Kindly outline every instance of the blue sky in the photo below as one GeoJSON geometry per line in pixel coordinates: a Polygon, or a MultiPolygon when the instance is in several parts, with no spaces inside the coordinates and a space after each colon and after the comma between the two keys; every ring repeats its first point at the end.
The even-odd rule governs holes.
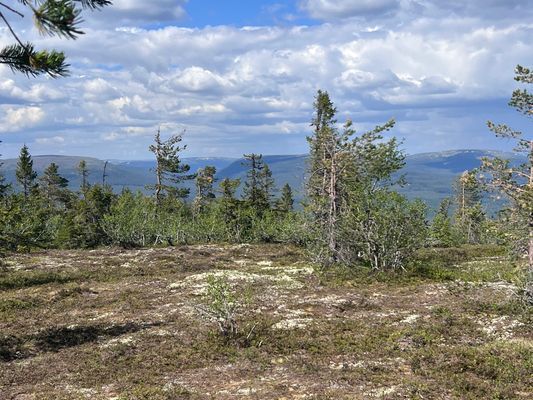
{"type": "Polygon", "coordinates": [[[292,1],[279,1],[271,2],[255,0],[244,1],[234,0],[215,1],[211,0],[198,0],[191,1],[186,5],[187,17],[178,22],[185,26],[198,27],[222,25],[245,26],[269,26],[275,24],[295,25],[296,23],[301,24],[315,24],[318,22],[310,18],[299,10],[296,2],[292,1]]]}
{"type": "MultiPolygon", "coordinates": [[[[533,10],[527,0],[336,0],[260,1],[158,0],[146,8],[144,0],[115,0],[113,6],[101,12],[84,14],[86,35],[74,42],[39,36],[26,19],[14,23],[25,40],[34,40],[39,47],[63,49],[72,65],[71,77],[55,80],[44,77],[29,80],[0,65],[0,151],[4,158],[16,157],[25,142],[33,154],[64,154],[89,156],[105,159],[148,159],[152,136],[160,125],[163,135],[185,131],[186,156],[239,156],[244,153],[283,154],[306,153],[313,98],[318,89],[327,90],[337,107],[339,122],[351,118],[359,132],[395,117],[397,124],[390,134],[403,139],[403,148],[409,153],[469,148],[510,150],[512,144],[493,138],[486,128],[486,120],[505,122],[531,133],[531,123],[506,105],[515,85],[512,72],[517,63],[533,67],[533,10]]],[[[0,29],[0,46],[13,42],[6,29],[0,29]]]]}

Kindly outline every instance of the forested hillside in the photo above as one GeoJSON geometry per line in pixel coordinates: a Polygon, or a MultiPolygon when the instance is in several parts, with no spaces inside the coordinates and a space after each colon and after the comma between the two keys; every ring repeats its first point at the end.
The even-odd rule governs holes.
{"type": "MultiPolygon", "coordinates": [[[[463,171],[480,167],[482,157],[491,156],[498,156],[511,159],[516,163],[524,162],[524,158],[511,153],[485,150],[452,150],[444,152],[423,153],[406,156],[406,165],[399,173],[406,176],[406,185],[398,190],[411,199],[419,198],[428,204],[430,210],[436,210],[441,200],[446,197],[451,196],[453,183],[463,171]]],[[[111,160],[107,165],[106,179],[116,192],[126,187],[134,191],[139,190],[148,193],[146,186],[153,184],[154,178],[153,170],[156,164],[154,160],[136,161],[111,160]]],[[[280,189],[287,183],[293,188],[294,198],[298,202],[304,198],[304,184],[307,156],[303,155],[286,155],[282,156],[264,155],[264,160],[270,166],[277,188],[280,189]]],[[[80,178],[76,168],[81,160],[86,160],[89,173],[88,179],[90,183],[101,183],[105,161],[83,156],[50,156],[33,156],[35,169],[40,175],[51,162],[57,163],[62,175],[69,180],[69,187],[74,189],[80,186],[80,178]]],[[[190,158],[184,157],[183,162],[189,165],[194,172],[208,165],[214,165],[217,170],[216,177],[219,181],[228,178],[245,180],[247,168],[242,159],[216,157],[204,158],[190,158]]],[[[6,181],[17,187],[15,176],[17,159],[3,160],[6,181]]],[[[195,185],[191,182],[184,182],[185,186],[193,190],[195,185]]],[[[237,192],[242,195],[242,188],[237,192]]]]}

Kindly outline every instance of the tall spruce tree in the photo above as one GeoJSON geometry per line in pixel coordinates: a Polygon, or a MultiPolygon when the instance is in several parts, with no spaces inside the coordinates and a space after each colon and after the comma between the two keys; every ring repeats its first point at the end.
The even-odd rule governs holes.
{"type": "MultiPolygon", "coordinates": [[[[489,121],[487,127],[498,136],[516,141],[515,152],[527,154],[527,161],[519,166],[512,165],[510,161],[502,158],[484,158],[481,170],[489,173],[483,180],[489,189],[496,190],[502,193],[511,200],[511,220],[515,222],[511,228],[510,234],[514,246],[518,245],[519,249],[523,248],[524,252],[528,254],[528,268],[525,292],[525,297],[529,303],[533,305],[533,137],[529,134],[515,130],[504,124],[497,125],[489,121]]],[[[528,118],[533,117],[533,94],[526,89],[516,89],[512,94],[509,105],[528,118]]],[[[515,70],[515,81],[524,84],[533,84],[533,69],[518,65],[515,70]]]]}
{"type": "Polygon", "coordinates": [[[87,164],[85,160],[81,160],[78,165],[77,167],[77,171],[81,179],[80,188],[80,190],[84,197],[85,197],[86,193],[89,188],[88,175],[89,177],[89,171],[87,167],[87,164]]]}
{"type": "Polygon", "coordinates": [[[15,18],[23,18],[25,12],[31,13],[36,27],[42,35],[62,37],[69,39],[74,39],[84,33],[79,26],[82,21],[81,15],[82,9],[97,10],[113,3],[107,0],[20,0],[9,2],[14,4],[6,4],[6,2],[0,2],[0,17],[16,42],[0,50],[0,64],[5,64],[13,70],[31,76],[36,76],[42,74],[47,74],[52,77],[56,77],[68,75],[68,66],[63,52],[45,50],[37,51],[32,43],[28,42],[24,43],[6,17],[8,13],[14,15],[15,18]]]}
{"type": "Polygon", "coordinates": [[[271,171],[267,164],[265,163],[261,154],[253,154],[244,154],[245,162],[242,164],[248,167],[246,178],[243,191],[243,199],[256,211],[260,213],[270,208],[270,200],[272,196],[272,192],[274,187],[274,183],[271,171]]]}
{"type": "Polygon", "coordinates": [[[276,190],[275,186],[275,182],[272,176],[272,172],[268,164],[264,162],[264,167],[259,173],[260,187],[262,195],[264,202],[264,208],[270,208],[273,196],[276,190]]]}
{"type": "Polygon", "coordinates": [[[452,199],[448,197],[440,201],[439,207],[431,223],[430,230],[430,242],[432,246],[445,247],[449,247],[458,244],[457,237],[450,215],[450,210],[452,203],[452,199]]]}
{"type": "Polygon", "coordinates": [[[44,171],[42,176],[39,179],[40,183],[39,187],[43,195],[53,207],[66,204],[69,192],[67,188],[69,180],[59,175],[59,169],[56,163],[51,163],[44,171]]]}
{"type": "Polygon", "coordinates": [[[27,199],[33,190],[35,190],[37,186],[35,181],[37,177],[37,173],[33,169],[33,161],[29,152],[28,146],[24,145],[21,149],[18,162],[17,163],[16,174],[16,178],[18,182],[21,186],[23,191],[24,198],[27,199]]]}
{"type": "Polygon", "coordinates": [[[307,137],[310,148],[310,154],[308,170],[307,190],[308,200],[307,210],[311,217],[316,237],[324,241],[324,249],[323,262],[328,264],[338,260],[339,245],[338,240],[341,203],[346,194],[343,176],[351,159],[349,138],[353,134],[350,121],[345,126],[344,132],[340,133],[337,129],[335,115],[337,111],[330,99],[328,92],[319,90],[315,98],[314,107],[314,116],[311,123],[314,131],[312,136],[307,137]]]}
{"type": "Polygon", "coordinates": [[[220,183],[219,187],[219,191],[223,200],[236,200],[236,192],[240,184],[240,179],[236,179],[224,178],[220,183]]]}
{"type": "Polygon", "coordinates": [[[239,212],[240,202],[236,197],[236,192],[240,184],[240,179],[235,179],[225,178],[220,182],[219,189],[220,197],[219,201],[220,209],[224,223],[229,231],[234,236],[238,235],[237,223],[239,218],[239,212]]]}
{"type": "Polygon", "coordinates": [[[337,126],[335,118],[336,110],[327,92],[318,91],[314,104],[315,112],[312,121],[313,135],[308,138],[310,153],[307,186],[308,199],[306,209],[310,219],[313,249],[318,261],[326,265],[339,261],[351,263],[361,259],[376,269],[401,268],[417,246],[419,246],[425,233],[424,207],[419,203],[410,203],[403,197],[389,189],[392,185],[402,183],[402,178],[395,178],[395,173],[403,167],[405,158],[395,137],[386,141],[382,134],[395,126],[393,120],[357,136],[350,119],[345,123],[341,132],[337,126]]]}
{"type": "Polygon", "coordinates": [[[156,184],[147,188],[154,190],[157,207],[160,208],[163,197],[186,198],[189,194],[189,189],[177,187],[179,184],[186,180],[194,179],[195,174],[186,174],[190,171],[190,166],[182,163],[178,154],[187,147],[178,145],[182,140],[182,134],[176,134],[172,135],[166,140],[161,139],[160,129],[158,129],[154,139],[154,144],[150,145],[149,150],[156,156],[156,166],[155,170],[156,178],[156,184]]]}
{"type": "Polygon", "coordinates": [[[281,195],[277,203],[277,208],[281,211],[288,212],[293,210],[294,200],[291,187],[287,182],[283,187],[281,191],[281,195]]]}

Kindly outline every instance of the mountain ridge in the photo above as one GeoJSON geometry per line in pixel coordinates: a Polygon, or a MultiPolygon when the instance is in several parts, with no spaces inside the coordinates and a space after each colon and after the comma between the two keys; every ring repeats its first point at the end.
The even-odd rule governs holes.
{"type": "MultiPolygon", "coordinates": [[[[411,199],[419,198],[426,202],[431,209],[435,209],[443,198],[451,195],[453,182],[461,172],[478,167],[482,156],[496,156],[508,158],[516,162],[521,159],[514,153],[475,149],[462,149],[412,154],[406,157],[406,166],[399,172],[406,175],[407,185],[397,189],[411,199]]],[[[135,190],[146,191],[145,186],[153,184],[154,178],[152,170],[155,165],[155,160],[109,160],[106,172],[106,182],[110,184],[116,192],[126,187],[135,190]]],[[[303,199],[307,154],[297,154],[293,155],[264,155],[263,159],[269,164],[278,190],[287,183],[292,187],[297,201],[303,199]]],[[[58,165],[60,174],[69,180],[71,189],[76,190],[81,182],[76,168],[81,160],[85,160],[90,173],[89,183],[102,183],[104,161],[93,157],[58,155],[39,155],[33,157],[35,170],[40,174],[52,161],[58,165]]],[[[191,171],[195,172],[206,165],[214,165],[217,169],[217,181],[227,178],[244,180],[247,168],[242,158],[220,157],[183,157],[182,161],[191,166],[191,171]]],[[[5,164],[0,168],[7,180],[17,188],[15,174],[17,159],[0,160],[5,164]]],[[[194,182],[187,182],[186,186],[194,193],[194,182]]]]}

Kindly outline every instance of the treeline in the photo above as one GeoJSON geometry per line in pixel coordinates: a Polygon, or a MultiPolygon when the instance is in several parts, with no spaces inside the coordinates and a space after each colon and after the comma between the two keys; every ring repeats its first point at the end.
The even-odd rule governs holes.
{"type": "Polygon", "coordinates": [[[183,134],[175,134],[164,140],[158,130],[149,149],[155,156],[154,184],[148,187],[153,196],[125,189],[115,194],[109,184],[89,184],[90,171],[82,160],[77,168],[81,185],[76,192],[68,189],[68,180],[61,176],[58,166],[52,162],[39,177],[33,167],[33,161],[27,145],[21,149],[15,175],[20,189],[17,193],[1,180],[0,193],[0,241],[2,249],[11,251],[30,250],[36,248],[90,248],[106,245],[129,247],[199,243],[284,242],[307,246],[316,261],[325,265],[339,262],[350,265],[364,263],[378,270],[405,268],[417,248],[428,246],[456,246],[466,243],[485,243],[495,240],[495,236],[488,234],[491,221],[487,218],[481,203],[481,188],[473,173],[466,173],[457,180],[455,199],[445,199],[431,225],[426,221],[426,205],[420,201],[410,201],[392,189],[404,183],[404,177],[394,178],[404,165],[405,155],[396,139],[385,140],[382,134],[395,126],[392,120],[368,132],[357,135],[350,120],[339,130],[335,117],[336,110],[327,92],[319,91],[315,99],[312,135],[308,138],[310,149],[306,199],[302,211],[295,211],[291,187],[287,184],[279,190],[275,185],[270,168],[260,154],[244,154],[244,161],[247,171],[245,181],[227,178],[217,182],[215,166],[207,166],[194,172],[181,159],[183,134]],[[183,186],[183,182],[192,180],[196,183],[192,201],[185,201],[192,196],[183,186]]]}
{"type": "MultiPolygon", "coordinates": [[[[340,127],[336,119],[337,111],[327,92],[318,91],[315,100],[311,134],[308,138],[310,153],[306,183],[307,195],[300,211],[295,211],[291,187],[287,185],[280,189],[275,187],[271,171],[260,154],[244,154],[247,172],[245,181],[228,179],[216,181],[216,167],[208,166],[194,172],[181,160],[183,134],[175,134],[164,140],[158,130],[150,149],[156,160],[152,197],[125,189],[118,195],[107,184],[88,184],[89,172],[83,160],[77,168],[82,182],[77,191],[68,190],[67,182],[53,162],[38,178],[27,146],[22,147],[15,175],[22,191],[16,193],[0,178],[0,249],[15,251],[36,248],[88,248],[103,245],[118,245],[126,247],[218,242],[287,242],[306,246],[315,261],[326,266],[338,263],[349,265],[366,265],[376,270],[405,269],[419,248],[430,246],[446,247],[467,244],[494,243],[509,244],[521,256],[529,251],[531,264],[532,240],[533,171],[529,176],[533,159],[533,142],[520,139],[519,145],[532,150],[527,164],[519,167],[511,166],[507,160],[485,159],[478,170],[464,172],[454,186],[455,197],[443,200],[431,224],[426,220],[426,205],[419,200],[411,201],[396,191],[406,181],[399,173],[406,162],[399,140],[384,135],[396,125],[393,119],[365,133],[357,133],[350,120],[340,127]],[[483,191],[492,190],[507,197],[508,205],[495,219],[488,217],[481,201],[483,191]],[[195,180],[194,200],[186,202],[189,192],[181,184],[187,180],[195,180]],[[243,195],[237,195],[241,186],[243,195]]],[[[506,133],[504,127],[489,125],[494,131],[506,133]]],[[[521,74],[531,74],[528,69],[521,74]]]]}
{"type": "Polygon", "coordinates": [[[302,242],[301,215],[293,211],[294,202],[291,187],[287,184],[279,191],[275,188],[270,169],[260,154],[248,154],[244,156],[248,170],[246,180],[241,183],[239,179],[225,179],[217,183],[215,167],[207,166],[194,173],[179,158],[181,135],[174,135],[164,142],[158,132],[150,149],[156,155],[155,184],[149,188],[154,191],[153,197],[125,189],[119,194],[114,193],[109,184],[88,184],[90,172],[83,160],[78,167],[81,184],[77,191],[68,190],[68,180],[62,177],[56,164],[51,163],[39,177],[33,168],[33,162],[27,146],[22,147],[17,165],[16,176],[21,191],[16,192],[6,184],[0,185],[0,246],[5,250],[15,251],[36,248],[90,248],[103,245],[118,245],[126,247],[212,242],[257,242],[261,241],[302,242]],[[179,187],[184,180],[195,180],[196,192],[193,202],[185,202],[190,190],[179,187]],[[243,196],[237,197],[237,189],[243,184],[243,196]]]}

